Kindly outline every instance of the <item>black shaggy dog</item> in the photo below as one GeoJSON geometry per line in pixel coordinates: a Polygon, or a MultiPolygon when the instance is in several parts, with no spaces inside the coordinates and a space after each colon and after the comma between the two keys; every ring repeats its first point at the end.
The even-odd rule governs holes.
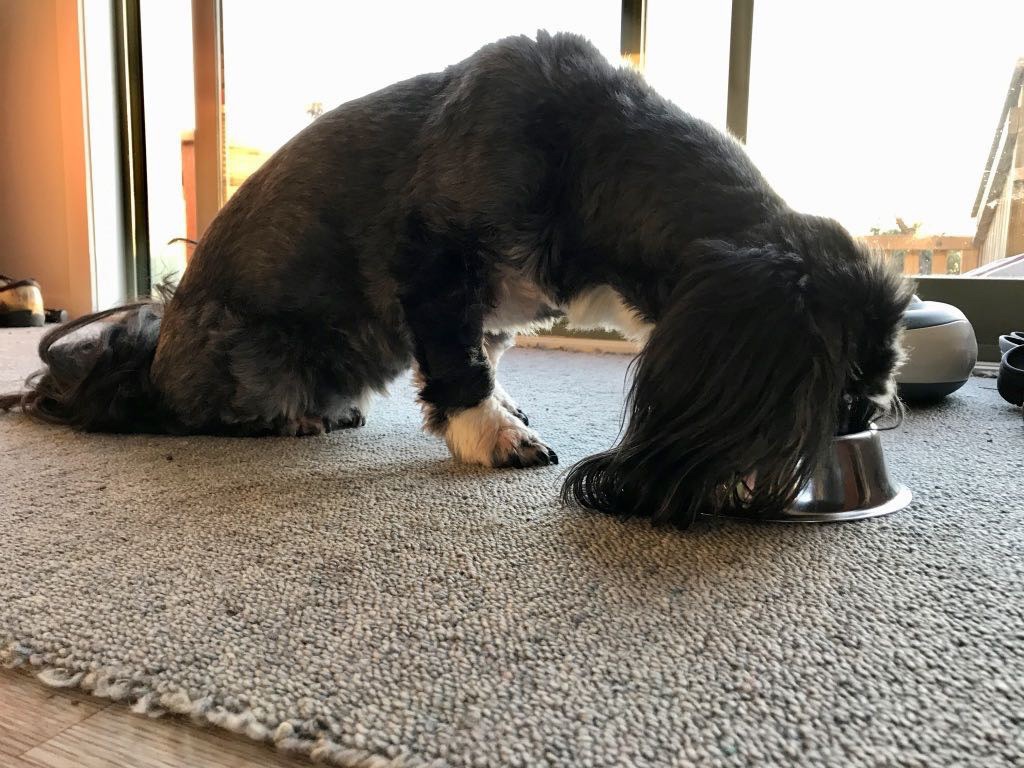
{"type": "Polygon", "coordinates": [[[49,333],[39,350],[46,367],[22,394],[7,396],[0,404],[89,431],[302,435],[364,424],[369,398],[413,364],[427,430],[444,438],[456,459],[498,468],[556,464],[557,458],[494,378],[498,362],[516,331],[527,331],[564,314],[577,327],[614,327],[645,341],[629,395],[628,424],[617,446],[574,466],[562,494],[589,507],[686,525],[697,515],[739,505],[755,511],[779,510],[792,500],[834,435],[844,397],[891,408],[901,314],[909,297],[898,277],[879,265],[835,221],[795,213],[773,192],[737,142],[658,96],[636,73],[611,67],[592,46],[577,36],[541,34],[498,41],[443,72],[413,78],[327,112],[285,145],[243,185],[213,221],[173,297],[89,316],[49,333]],[[72,333],[100,319],[100,334],[72,333]]]}

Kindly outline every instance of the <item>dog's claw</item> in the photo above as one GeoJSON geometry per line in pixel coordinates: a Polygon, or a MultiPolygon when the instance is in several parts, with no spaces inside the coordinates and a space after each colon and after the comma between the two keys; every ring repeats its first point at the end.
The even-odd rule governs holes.
{"type": "Polygon", "coordinates": [[[529,426],[529,417],[521,410],[517,408],[514,415],[515,415],[522,421],[524,425],[529,426]]]}
{"type": "Polygon", "coordinates": [[[504,467],[520,469],[557,464],[558,460],[557,454],[551,449],[540,441],[529,439],[521,442],[511,450],[504,457],[496,456],[492,466],[499,467],[504,467]]]}

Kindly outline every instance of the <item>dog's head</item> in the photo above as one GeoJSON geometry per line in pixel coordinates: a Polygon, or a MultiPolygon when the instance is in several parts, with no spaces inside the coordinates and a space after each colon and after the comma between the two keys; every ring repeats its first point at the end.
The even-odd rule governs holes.
{"type": "Polygon", "coordinates": [[[637,362],[628,402],[628,424],[617,446],[573,466],[563,488],[563,496],[589,507],[627,515],[642,515],[685,527],[701,512],[714,513],[735,507],[764,512],[780,511],[791,503],[825,453],[838,429],[841,407],[852,400],[871,404],[871,419],[896,406],[893,376],[900,359],[899,339],[902,314],[911,294],[900,277],[875,260],[834,221],[796,215],[734,240],[703,240],[690,245],[682,260],[678,283],[637,362]]]}

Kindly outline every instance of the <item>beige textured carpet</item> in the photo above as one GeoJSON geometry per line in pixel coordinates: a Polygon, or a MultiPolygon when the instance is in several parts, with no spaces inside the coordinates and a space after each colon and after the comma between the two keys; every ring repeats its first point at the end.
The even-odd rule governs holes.
{"type": "MultiPolygon", "coordinates": [[[[614,440],[626,359],[514,349],[503,364],[503,381],[563,459],[562,468],[495,472],[453,466],[441,444],[423,434],[407,381],[377,406],[364,429],[305,439],[216,439],[79,435],[12,416],[0,417],[0,648],[7,661],[38,664],[49,682],[79,685],[143,709],[173,709],[345,765],[559,766],[1022,765],[1024,748],[1024,435],[1019,412],[1001,402],[991,380],[976,380],[941,407],[912,413],[903,429],[885,436],[893,471],[917,492],[913,507],[888,519],[833,526],[750,525],[712,521],[685,535],[560,507],[556,501],[557,474],[570,462],[614,440]]],[[[0,377],[10,384],[33,367],[34,331],[0,331],[0,377]]]]}

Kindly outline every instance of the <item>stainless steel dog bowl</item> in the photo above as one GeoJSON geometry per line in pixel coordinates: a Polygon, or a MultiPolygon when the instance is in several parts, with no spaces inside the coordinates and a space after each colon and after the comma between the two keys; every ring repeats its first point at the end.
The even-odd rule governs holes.
{"type": "Polygon", "coordinates": [[[781,522],[833,522],[857,520],[890,514],[906,507],[913,498],[910,490],[896,483],[889,477],[879,436],[875,428],[864,431],[836,437],[833,441],[831,453],[800,493],[792,506],[782,514],[768,515],[746,514],[739,512],[727,516],[751,520],[781,522]]]}

